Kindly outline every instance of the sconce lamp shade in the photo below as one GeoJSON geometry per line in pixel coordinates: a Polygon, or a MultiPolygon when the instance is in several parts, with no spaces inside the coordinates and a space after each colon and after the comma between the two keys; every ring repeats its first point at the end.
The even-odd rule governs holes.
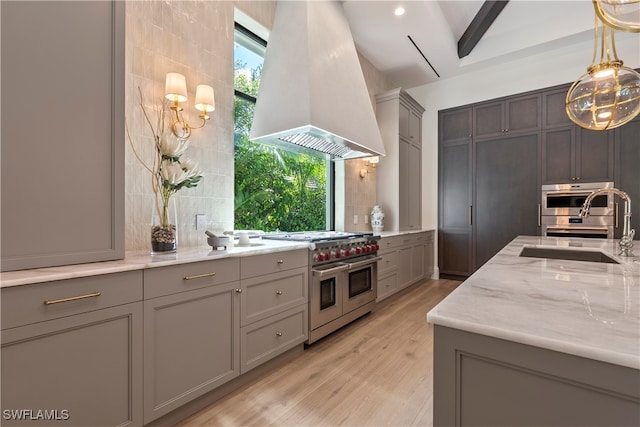
{"type": "Polygon", "coordinates": [[[597,14],[604,23],[617,30],[629,32],[640,32],[640,0],[594,0],[593,2],[597,14]]]}
{"type": "Polygon", "coordinates": [[[165,88],[165,97],[172,101],[183,102],[187,100],[186,80],[184,75],[177,73],[167,73],[166,77],[165,88]]]}
{"type": "Polygon", "coordinates": [[[214,90],[211,86],[207,85],[198,85],[196,90],[195,107],[198,110],[204,112],[211,112],[215,110],[215,103],[214,90]]]}
{"type": "Polygon", "coordinates": [[[568,91],[566,99],[566,110],[569,117],[573,122],[582,127],[593,130],[604,130],[616,128],[628,122],[640,113],[640,75],[634,70],[622,65],[620,60],[620,63],[599,64],[595,67],[590,67],[587,74],[583,75],[568,91]]]}

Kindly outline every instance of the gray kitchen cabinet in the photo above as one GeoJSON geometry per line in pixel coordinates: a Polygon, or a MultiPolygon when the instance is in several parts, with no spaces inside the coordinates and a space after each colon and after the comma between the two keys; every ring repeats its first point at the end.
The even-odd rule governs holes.
{"type": "Polygon", "coordinates": [[[402,234],[389,237],[383,237],[379,242],[380,249],[378,253],[382,258],[378,263],[378,286],[377,301],[381,301],[397,292],[426,278],[430,278],[433,274],[434,240],[434,235],[433,231],[402,234]]]}
{"type": "Polygon", "coordinates": [[[566,113],[565,104],[567,93],[571,86],[571,84],[566,84],[545,90],[542,94],[542,113],[543,121],[542,125],[543,129],[550,129],[556,127],[572,126],[573,124],[566,113]]]}
{"type": "Polygon", "coordinates": [[[461,108],[456,108],[444,111],[439,114],[439,126],[438,124],[439,139],[441,143],[446,144],[460,142],[471,142],[473,129],[472,124],[472,113],[473,111],[471,107],[463,107],[461,108]]]}
{"type": "Polygon", "coordinates": [[[238,376],[240,372],[240,264],[238,258],[228,258],[145,270],[144,284],[146,296],[148,289],[155,296],[144,300],[144,422],[148,423],[238,376]]]}
{"type": "MultiPolygon", "coordinates": [[[[631,222],[632,228],[636,230],[636,240],[640,239],[640,174],[639,170],[640,164],[640,116],[636,119],[614,130],[615,140],[615,187],[627,193],[632,201],[632,213],[631,222]]],[[[622,232],[623,222],[623,212],[624,202],[616,196],[616,226],[614,233],[616,238],[620,238],[622,232]]],[[[640,253],[640,248],[636,247],[635,252],[636,254],[640,253]]]]}
{"type": "Polygon", "coordinates": [[[539,235],[538,216],[538,206],[540,199],[540,185],[537,179],[540,155],[539,132],[527,135],[513,136],[478,141],[475,145],[475,196],[473,216],[475,248],[474,269],[479,268],[508,243],[519,235],[539,235]]]}
{"type": "Polygon", "coordinates": [[[640,378],[636,369],[523,344],[436,325],[434,329],[434,368],[433,423],[434,427],[447,426],[576,426],[631,426],[640,423],[640,378]]]}
{"type": "Polygon", "coordinates": [[[241,316],[240,329],[241,355],[240,370],[243,374],[265,362],[306,341],[308,337],[308,297],[309,277],[308,260],[309,254],[307,249],[293,250],[241,258],[241,316]]]}
{"type": "Polygon", "coordinates": [[[578,182],[601,182],[612,181],[614,176],[614,140],[612,131],[592,131],[573,125],[565,127],[557,127],[543,132],[542,158],[542,167],[541,171],[543,184],[552,184],[578,182]]]}
{"type": "Polygon", "coordinates": [[[377,202],[385,211],[385,220],[388,229],[393,231],[417,229],[421,228],[421,155],[422,151],[421,132],[421,121],[424,110],[409,94],[399,88],[380,94],[376,96],[376,115],[387,155],[381,158],[377,167],[377,202]]]}
{"type": "Polygon", "coordinates": [[[108,426],[141,426],[143,422],[142,399],[142,271],[134,271],[5,288],[1,289],[2,305],[2,337],[1,360],[3,425],[47,425],[108,426]],[[27,419],[18,422],[20,410],[27,419]]]}
{"type": "Polygon", "coordinates": [[[540,106],[542,96],[538,93],[534,93],[525,96],[521,95],[494,102],[487,102],[478,104],[473,107],[473,122],[474,126],[473,139],[479,138],[494,137],[517,132],[529,132],[539,130],[541,126],[541,122],[542,112],[540,106]]]}
{"type": "Polygon", "coordinates": [[[472,154],[472,145],[471,140],[463,140],[452,143],[439,143],[439,160],[438,171],[439,175],[438,190],[439,195],[438,214],[438,264],[441,275],[458,276],[468,276],[473,272],[472,253],[472,197],[473,193],[472,154]]]}
{"type": "Polygon", "coordinates": [[[41,2],[1,1],[1,23],[2,101],[1,158],[2,230],[1,239],[2,271],[6,271],[119,259],[124,258],[124,191],[125,3],[118,1],[45,1],[41,2]]]}

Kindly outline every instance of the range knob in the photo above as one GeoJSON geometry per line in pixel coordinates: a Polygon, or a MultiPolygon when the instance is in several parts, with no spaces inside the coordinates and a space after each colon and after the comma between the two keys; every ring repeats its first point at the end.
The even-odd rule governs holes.
{"type": "Polygon", "coordinates": [[[339,254],[334,251],[331,251],[329,255],[328,259],[335,259],[339,258],[339,254]]]}

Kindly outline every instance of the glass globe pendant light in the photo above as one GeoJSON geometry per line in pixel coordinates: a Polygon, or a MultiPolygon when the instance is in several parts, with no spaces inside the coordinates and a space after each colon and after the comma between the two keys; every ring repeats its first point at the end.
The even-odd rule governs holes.
{"type": "Polygon", "coordinates": [[[617,30],[632,32],[640,32],[640,0],[593,0],[596,13],[605,24],[617,30]]]}
{"type": "Polygon", "coordinates": [[[592,63],[587,69],[587,73],[580,77],[570,88],[566,97],[566,111],[570,119],[576,124],[584,128],[592,130],[605,130],[618,127],[628,122],[640,113],[640,74],[628,67],[623,66],[623,61],[618,58],[615,48],[614,31],[610,26],[599,26],[600,19],[596,13],[595,26],[594,49],[592,63]],[[598,50],[598,41],[600,41],[600,59],[596,65],[595,61],[598,50]]]}

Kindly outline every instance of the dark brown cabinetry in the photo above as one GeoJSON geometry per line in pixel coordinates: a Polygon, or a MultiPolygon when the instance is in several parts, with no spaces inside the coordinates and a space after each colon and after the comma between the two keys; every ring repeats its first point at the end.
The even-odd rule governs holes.
{"type": "Polygon", "coordinates": [[[439,116],[439,134],[440,138],[439,155],[439,219],[438,242],[439,265],[440,273],[459,276],[466,276],[472,273],[472,195],[472,110],[470,107],[443,111],[439,116]]]}
{"type": "Polygon", "coordinates": [[[543,131],[543,144],[542,183],[547,184],[582,182],[601,182],[613,180],[614,154],[613,132],[592,131],[573,125],[543,131]]]}
{"type": "Polygon", "coordinates": [[[474,269],[479,268],[518,235],[538,235],[538,209],[540,186],[537,179],[539,166],[539,133],[485,140],[481,140],[474,144],[475,170],[475,192],[473,216],[475,250],[474,269]]]}
{"type": "MultiPolygon", "coordinates": [[[[616,187],[628,193],[632,200],[640,200],[640,178],[638,172],[640,161],[640,118],[617,129],[605,132],[586,130],[572,123],[566,115],[564,103],[569,84],[543,90],[446,110],[439,111],[439,216],[438,245],[440,274],[455,276],[469,276],[517,235],[536,235],[540,233],[538,211],[541,184],[614,181],[616,187]]],[[[615,235],[619,237],[622,218],[622,202],[618,199],[618,227],[615,235]]],[[[640,215],[634,215],[633,226],[640,230],[640,215]]]]}
{"type": "Polygon", "coordinates": [[[541,123],[540,94],[531,94],[533,95],[515,97],[500,101],[479,104],[473,107],[474,122],[474,129],[473,138],[495,137],[510,133],[519,132],[534,131],[540,129],[541,123]]]}

